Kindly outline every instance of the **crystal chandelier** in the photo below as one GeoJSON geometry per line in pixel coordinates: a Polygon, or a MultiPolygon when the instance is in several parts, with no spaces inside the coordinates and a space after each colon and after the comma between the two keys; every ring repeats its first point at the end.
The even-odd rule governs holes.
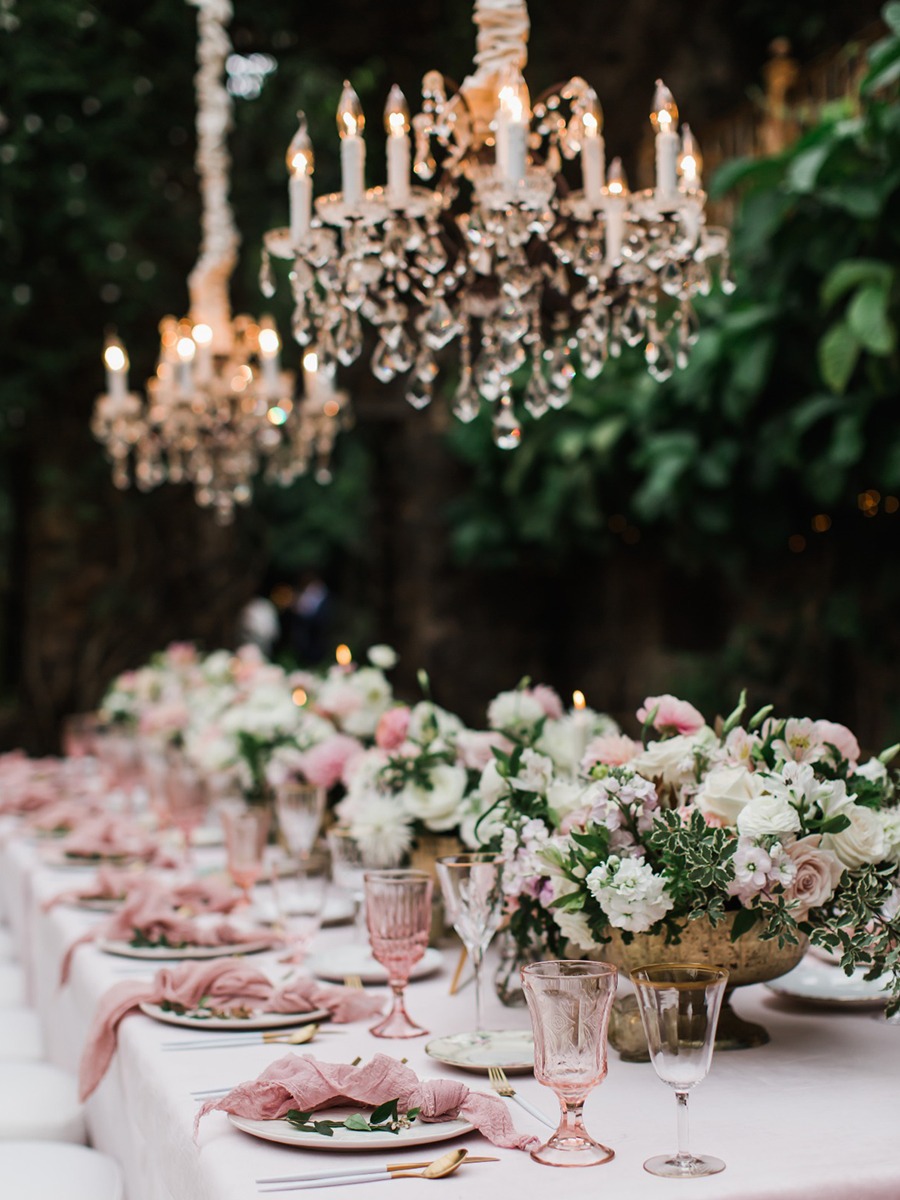
{"type": "Polygon", "coordinates": [[[199,258],[189,278],[190,316],[180,319],[167,315],[160,324],[160,351],[155,375],[147,382],[147,400],[127,388],[128,356],[119,339],[110,335],[105,348],[106,392],[97,399],[91,429],[112,459],[114,483],[124,489],[132,479],[140,490],[149,490],[164,482],[190,482],[198,505],[212,507],[221,523],[232,520],[235,505],[250,502],[253,480],[263,460],[268,459],[268,477],[282,484],[291,482],[315,458],[322,479],[339,422],[322,414],[329,408],[323,387],[296,404],[293,399],[294,376],[280,369],[280,339],[271,318],[232,317],[228,290],[240,242],[228,197],[230,161],[225,139],[231,124],[232,102],[224,83],[225,62],[231,48],[226,29],[232,14],[231,0],[187,0],[198,8],[197,135],[196,165],[202,202],[202,243],[199,258]]]}
{"type": "Polygon", "coordinates": [[[576,370],[593,380],[622,348],[642,346],[648,370],[660,381],[686,362],[697,333],[691,298],[710,289],[714,264],[724,288],[729,290],[727,231],[705,226],[700,152],[687,124],[678,132],[678,110],[670,91],[658,81],[652,111],[656,156],[655,187],[630,193],[619,158],[606,169],[601,107],[594,89],[577,77],[548,91],[531,106],[524,78],[529,22],[525,0],[474,0],[477,43],[474,71],[458,89],[437,70],[424,75],[422,111],[411,119],[403,93],[394,85],[386,101],[387,186],[365,188],[365,120],[356,92],[346,83],[337,112],[343,190],[312,200],[313,153],[304,119],[289,149],[290,227],[266,234],[261,276],[263,294],[274,294],[273,257],[292,262],[293,333],[300,345],[312,345],[323,362],[349,365],[363,353],[365,321],[376,333],[370,369],[382,383],[406,375],[406,398],[415,409],[430,403],[443,349],[457,342],[460,368],[452,411],[463,421],[472,421],[484,403],[492,409],[495,442],[513,449],[522,437],[512,393],[524,379],[524,406],[534,418],[568,403],[576,370]],[[581,188],[571,189],[562,174],[564,160],[580,160],[581,188]],[[430,188],[411,183],[411,175],[434,184],[430,188]]]}

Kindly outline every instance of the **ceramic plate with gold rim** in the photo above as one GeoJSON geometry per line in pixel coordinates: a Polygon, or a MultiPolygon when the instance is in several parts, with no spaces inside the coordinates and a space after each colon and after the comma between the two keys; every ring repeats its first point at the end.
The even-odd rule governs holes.
{"type": "Polygon", "coordinates": [[[426,1054],[438,1061],[464,1070],[485,1073],[492,1067],[499,1067],[508,1073],[525,1073],[533,1071],[534,1059],[533,1035],[530,1030],[498,1030],[460,1033],[439,1037],[428,1042],[425,1047],[426,1054]]]}
{"type": "MultiPolygon", "coordinates": [[[[404,1148],[441,1142],[474,1132],[475,1126],[461,1119],[433,1122],[414,1121],[412,1125],[397,1132],[359,1132],[342,1128],[335,1129],[330,1137],[297,1129],[284,1119],[252,1120],[228,1113],[229,1121],[238,1129],[253,1136],[281,1144],[306,1149],[320,1149],[328,1151],[342,1151],[389,1150],[394,1154],[404,1152],[404,1148]]],[[[329,1119],[341,1119],[361,1110],[346,1107],[323,1110],[317,1114],[329,1119]]]]}
{"type": "Polygon", "coordinates": [[[884,1005],[888,998],[888,992],[885,984],[878,980],[868,981],[864,979],[865,971],[859,968],[848,977],[838,965],[829,963],[811,954],[805,957],[797,967],[780,977],[767,983],[766,987],[777,995],[793,1001],[804,1002],[818,1007],[839,1008],[855,1007],[860,1008],[876,1008],[884,1005]]]}
{"type": "Polygon", "coordinates": [[[255,1012],[246,1018],[199,1015],[197,1011],[178,1013],[164,1009],[159,1004],[141,1003],[139,1007],[144,1014],[162,1023],[197,1030],[207,1030],[217,1032],[246,1032],[282,1029],[328,1020],[330,1016],[328,1009],[317,1009],[301,1013],[287,1013],[255,1012]]]}

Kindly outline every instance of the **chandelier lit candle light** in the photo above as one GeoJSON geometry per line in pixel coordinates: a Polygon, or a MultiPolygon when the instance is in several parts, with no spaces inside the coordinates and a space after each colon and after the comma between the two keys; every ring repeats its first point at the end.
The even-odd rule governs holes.
{"type": "MultiPolygon", "coordinates": [[[[699,150],[687,127],[679,134],[677,107],[670,91],[658,80],[651,116],[657,144],[654,187],[630,193],[619,158],[607,164],[597,92],[578,76],[531,102],[524,76],[529,25],[525,0],[475,0],[477,47],[474,72],[457,89],[436,70],[424,76],[422,110],[410,119],[407,102],[395,84],[386,102],[387,187],[365,188],[365,118],[353,87],[346,83],[338,107],[342,192],[300,201],[292,164],[290,228],[267,233],[260,283],[269,296],[276,286],[269,256],[292,262],[295,339],[316,349],[323,363],[350,365],[363,352],[363,320],[376,332],[371,371],[382,383],[405,375],[407,400],[418,409],[431,401],[443,349],[454,342],[459,348],[459,378],[452,411],[465,422],[490,407],[497,444],[509,449],[520,442],[519,398],[533,418],[567,403],[576,371],[593,380],[624,347],[643,347],[647,368],[660,381],[685,362],[697,333],[691,298],[710,289],[714,261],[724,290],[730,290],[727,233],[705,225],[699,150]],[[581,189],[570,190],[562,176],[563,161],[580,159],[581,189]]],[[[312,153],[304,125],[300,125],[308,156],[303,178],[311,182],[312,153]]]]}
{"type": "MultiPolygon", "coordinates": [[[[147,383],[147,400],[127,388],[128,355],[119,339],[110,335],[105,346],[106,391],[96,402],[91,428],[112,459],[114,484],[124,489],[133,480],[145,492],[166,481],[191,483],[197,504],[212,508],[221,523],[231,521],[235,506],[250,502],[253,480],[264,462],[268,478],[286,485],[314,463],[318,479],[328,478],[328,457],[345,411],[345,397],[323,386],[297,404],[293,400],[294,376],[280,368],[281,341],[272,318],[232,317],[228,286],[236,261],[239,239],[228,197],[230,162],[225,139],[231,124],[232,100],[224,83],[225,61],[231,50],[226,28],[232,12],[230,0],[187,0],[198,8],[197,135],[196,165],[202,202],[202,243],[199,259],[189,279],[190,317],[165,317],[160,325],[160,348],[155,375],[147,383]],[[330,402],[332,418],[324,416],[330,402]]],[[[291,237],[299,243],[309,234],[312,215],[312,150],[302,128],[289,149],[291,237]]]]}

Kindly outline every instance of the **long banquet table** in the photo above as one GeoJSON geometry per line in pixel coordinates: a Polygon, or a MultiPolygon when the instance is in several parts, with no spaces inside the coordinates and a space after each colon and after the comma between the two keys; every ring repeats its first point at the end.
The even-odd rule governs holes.
{"type": "MultiPolygon", "coordinates": [[[[900,1026],[887,1027],[865,1012],[799,1010],[759,986],[740,991],[736,1004],[742,1015],[764,1022],[773,1040],[761,1049],[718,1055],[710,1075],[691,1099],[692,1149],[723,1157],[728,1168],[718,1176],[686,1182],[656,1179],[641,1169],[646,1157],[675,1147],[675,1099],[647,1065],[624,1064],[611,1051],[608,1077],[586,1104],[588,1131],[617,1152],[611,1164],[560,1175],[521,1152],[493,1148],[477,1133],[460,1140],[474,1154],[493,1154],[499,1162],[470,1166],[438,1184],[447,1200],[536,1195],[564,1187],[573,1200],[604,1195],[651,1200],[673,1193],[710,1200],[897,1200],[900,1195],[900,1026]]],[[[220,1087],[251,1079],[286,1050],[276,1045],[171,1053],[160,1052],[161,1042],[197,1036],[137,1015],[124,1020],[111,1070],[86,1107],[92,1144],[120,1160],[127,1179],[127,1200],[252,1200],[256,1178],[325,1168],[381,1164],[397,1154],[304,1152],[261,1141],[234,1130],[223,1113],[213,1113],[202,1122],[198,1145],[191,1136],[196,1106],[190,1091],[220,1087]]],[[[70,984],[59,989],[60,962],[67,946],[98,918],[65,905],[43,913],[41,903],[72,884],[77,873],[44,866],[37,846],[9,829],[0,846],[0,906],[13,930],[43,1024],[51,1062],[75,1072],[93,1011],[105,989],[124,978],[137,979],[145,964],[109,956],[90,945],[77,950],[70,984]]],[[[338,1062],[382,1052],[405,1056],[420,1076],[451,1076],[488,1090],[483,1078],[438,1065],[425,1056],[423,1039],[389,1042],[371,1037],[364,1021],[318,1037],[305,1051],[338,1062]]],[[[456,955],[450,950],[440,974],[409,987],[409,1011],[435,1034],[467,1028],[473,1017],[471,988],[451,998],[448,990],[456,955]]],[[[504,1009],[487,987],[486,1023],[492,1027],[529,1027],[526,1009],[504,1009]]],[[[520,1093],[551,1116],[557,1111],[554,1096],[530,1077],[513,1079],[520,1093]]],[[[512,1103],[511,1113],[518,1129],[541,1134],[544,1127],[512,1103]]],[[[318,949],[350,939],[351,929],[323,930],[318,949]]],[[[407,1192],[430,1194],[431,1181],[405,1181],[407,1192]]],[[[386,1182],[367,1185],[373,1196],[385,1194],[386,1182]]],[[[256,956],[260,966],[273,965],[273,955],[256,956]]],[[[426,1147],[411,1156],[432,1157],[426,1147]]],[[[324,1195],[346,1195],[342,1187],[324,1195]]]]}

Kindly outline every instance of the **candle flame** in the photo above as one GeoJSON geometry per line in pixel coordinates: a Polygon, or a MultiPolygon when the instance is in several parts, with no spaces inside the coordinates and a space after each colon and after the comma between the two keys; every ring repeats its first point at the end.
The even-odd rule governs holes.
{"type": "Polygon", "coordinates": [[[308,699],[308,695],[305,689],[301,687],[296,687],[292,693],[292,701],[296,706],[301,707],[305,705],[308,699]]]}
{"type": "Polygon", "coordinates": [[[352,653],[349,647],[345,644],[341,644],[336,647],[335,657],[338,664],[342,666],[347,666],[351,664],[352,660],[352,653]]]}
{"type": "Polygon", "coordinates": [[[579,711],[586,708],[586,699],[584,693],[577,688],[573,693],[572,699],[574,708],[579,711]]]}
{"type": "Polygon", "coordinates": [[[103,355],[104,362],[106,366],[110,371],[117,372],[123,371],[128,365],[128,360],[123,346],[117,341],[110,341],[105,348],[103,355]]]}

